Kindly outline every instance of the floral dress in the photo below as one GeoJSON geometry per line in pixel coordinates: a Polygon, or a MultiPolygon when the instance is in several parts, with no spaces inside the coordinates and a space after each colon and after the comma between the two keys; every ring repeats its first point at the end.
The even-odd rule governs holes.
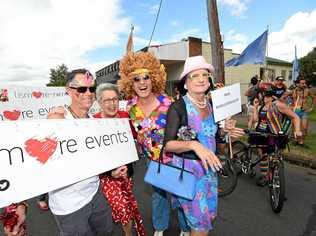
{"type": "Polygon", "coordinates": [[[172,102],[170,98],[164,95],[160,95],[156,97],[159,102],[159,104],[149,117],[145,117],[142,111],[137,105],[138,96],[131,100],[128,106],[129,108],[129,114],[133,125],[137,133],[137,141],[142,148],[143,154],[148,158],[152,160],[158,160],[164,137],[164,131],[166,124],[167,112],[169,107],[172,102]]]}
{"type": "MultiPolygon", "coordinates": [[[[193,172],[197,179],[196,190],[196,194],[193,200],[188,200],[177,196],[173,196],[173,207],[182,207],[188,224],[193,230],[200,231],[208,231],[212,229],[212,222],[215,218],[217,213],[217,173],[212,171],[210,167],[208,171],[204,169],[200,160],[191,160],[185,159],[185,169],[193,172]]],[[[204,119],[202,119],[197,109],[188,98],[186,95],[183,98],[185,102],[186,108],[188,115],[188,126],[196,131],[199,142],[215,153],[216,147],[215,135],[217,131],[217,126],[214,121],[213,114],[204,119]]],[[[175,166],[181,167],[183,159],[174,155],[172,161],[175,166]]],[[[209,104],[209,109],[212,114],[212,109],[209,104]]]]}

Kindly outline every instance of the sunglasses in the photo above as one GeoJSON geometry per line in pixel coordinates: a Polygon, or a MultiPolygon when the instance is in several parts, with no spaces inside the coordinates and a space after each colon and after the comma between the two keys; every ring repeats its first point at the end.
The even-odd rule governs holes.
{"type": "Polygon", "coordinates": [[[203,79],[207,79],[211,78],[212,80],[212,74],[210,73],[208,73],[196,74],[198,73],[194,74],[196,73],[192,74],[189,76],[189,79],[193,80],[197,80],[201,78],[203,79]]]}
{"type": "Polygon", "coordinates": [[[147,74],[146,76],[140,77],[134,77],[133,80],[135,82],[140,82],[142,80],[146,81],[150,80],[150,78],[147,74]]]}
{"type": "Polygon", "coordinates": [[[96,91],[96,87],[71,87],[69,88],[74,89],[79,93],[86,93],[87,91],[88,89],[90,93],[95,93],[96,91]]]}

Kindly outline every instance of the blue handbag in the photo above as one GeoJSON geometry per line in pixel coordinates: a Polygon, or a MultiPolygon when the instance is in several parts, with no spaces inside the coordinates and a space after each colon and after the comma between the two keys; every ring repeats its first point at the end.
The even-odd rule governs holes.
{"type": "Polygon", "coordinates": [[[184,158],[183,161],[182,168],[177,167],[170,165],[161,163],[162,161],[162,154],[163,150],[161,150],[161,154],[159,160],[160,161],[153,161],[151,160],[145,175],[144,181],[156,187],[164,190],[178,196],[189,200],[193,200],[195,196],[196,190],[196,185],[197,179],[195,175],[191,172],[184,169],[184,158]]]}

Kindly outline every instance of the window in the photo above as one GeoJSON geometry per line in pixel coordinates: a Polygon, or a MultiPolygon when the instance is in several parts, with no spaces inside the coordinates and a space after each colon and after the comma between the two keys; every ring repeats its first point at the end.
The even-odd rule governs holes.
{"type": "Polygon", "coordinates": [[[286,70],[281,70],[281,75],[285,80],[286,76],[286,70]]]}

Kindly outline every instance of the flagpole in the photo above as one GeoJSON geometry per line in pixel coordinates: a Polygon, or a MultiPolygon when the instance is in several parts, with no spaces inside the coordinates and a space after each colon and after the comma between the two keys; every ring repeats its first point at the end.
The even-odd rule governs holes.
{"type": "MultiPolygon", "coordinates": [[[[268,38],[269,34],[269,25],[267,25],[267,29],[268,33],[267,31],[268,36],[267,34],[266,49],[265,64],[265,70],[267,74],[267,78],[268,76],[268,66],[267,62],[268,52],[269,51],[268,48],[269,43],[268,45],[269,38],[268,40],[269,36],[268,38]]],[[[271,81],[266,81],[269,82],[271,81]]],[[[268,77],[267,79],[269,79],[268,77]]]]}

